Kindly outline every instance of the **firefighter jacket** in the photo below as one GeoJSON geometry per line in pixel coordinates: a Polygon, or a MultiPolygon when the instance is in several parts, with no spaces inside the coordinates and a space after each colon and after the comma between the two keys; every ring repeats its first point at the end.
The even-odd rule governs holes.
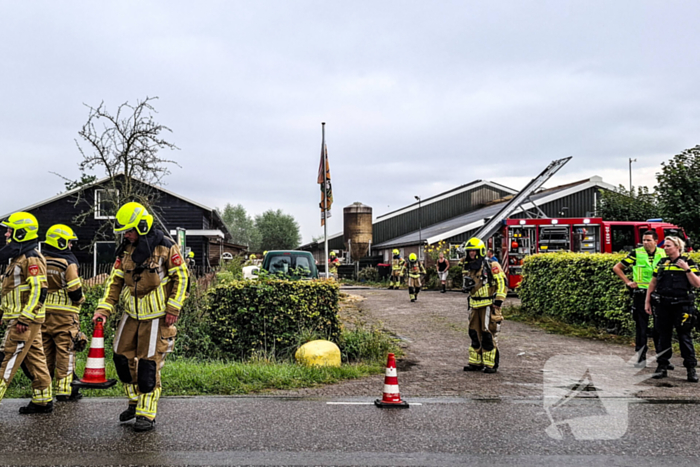
{"type": "Polygon", "coordinates": [[[493,300],[505,300],[506,294],[505,275],[500,265],[497,261],[487,261],[482,258],[477,260],[479,264],[473,262],[465,262],[463,272],[471,277],[475,281],[475,286],[471,289],[470,304],[471,308],[479,308],[493,305],[493,300]]]}
{"type": "Polygon", "coordinates": [[[420,274],[426,274],[426,271],[423,265],[419,261],[411,262],[412,261],[406,262],[404,260],[404,265],[402,271],[403,275],[407,269],[408,273],[408,276],[413,279],[420,278],[420,274]]]}
{"type": "Polygon", "coordinates": [[[16,257],[11,259],[10,263],[6,270],[2,283],[2,296],[0,300],[0,309],[4,320],[16,319],[23,324],[28,325],[32,323],[43,323],[45,319],[45,304],[48,288],[46,276],[46,260],[37,250],[31,249],[16,257]]]}
{"type": "Polygon", "coordinates": [[[47,313],[61,312],[80,313],[80,306],[84,301],[81,282],[78,271],[78,264],[73,253],[52,249],[47,245],[44,250],[47,267],[47,273],[48,293],[46,303],[47,313]]]}
{"type": "Polygon", "coordinates": [[[118,256],[105,286],[105,295],[99,303],[96,311],[109,317],[117,303],[122,299],[127,314],[132,318],[138,320],[149,320],[164,316],[166,313],[178,316],[186,297],[189,277],[188,270],[177,245],[170,240],[163,237],[161,232],[159,239],[152,240],[153,244],[150,248],[150,256],[141,263],[137,263],[132,257],[137,254],[137,248],[143,247],[145,240],[142,236],[139,240],[140,245],[126,245],[118,256]]]}
{"type": "Polygon", "coordinates": [[[666,257],[665,251],[660,248],[656,248],[653,257],[649,255],[643,247],[640,247],[631,252],[628,256],[621,261],[622,265],[626,268],[632,266],[633,270],[633,279],[637,284],[640,289],[647,289],[652,278],[654,269],[656,268],[661,259],[666,257]]]}
{"type": "Polygon", "coordinates": [[[402,258],[399,256],[394,256],[392,260],[392,270],[393,272],[397,272],[401,271],[404,267],[406,261],[402,258]]]}
{"type": "Polygon", "coordinates": [[[691,294],[693,287],[688,279],[687,274],[693,274],[700,275],[700,271],[694,261],[688,257],[680,256],[674,261],[667,257],[661,259],[653,273],[653,277],[657,278],[657,284],[655,292],[658,293],[662,300],[669,299],[679,302],[684,301],[692,302],[692,298],[691,294]],[[689,265],[689,271],[688,273],[683,269],[675,265],[678,259],[682,259],[689,265]]]}

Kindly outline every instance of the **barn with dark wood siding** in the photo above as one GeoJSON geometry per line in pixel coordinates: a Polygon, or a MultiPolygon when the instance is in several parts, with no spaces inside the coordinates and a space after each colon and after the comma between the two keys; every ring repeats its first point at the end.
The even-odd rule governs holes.
{"type": "MultiPolygon", "coordinates": [[[[115,238],[111,228],[103,229],[107,233],[103,235],[97,234],[106,223],[111,224],[114,213],[107,212],[105,199],[110,195],[110,191],[114,185],[108,177],[86,186],[65,192],[48,199],[26,207],[19,207],[1,217],[6,219],[12,212],[23,211],[29,212],[36,216],[40,227],[39,237],[43,240],[48,228],[55,224],[65,224],[73,228],[79,238],[78,244],[73,250],[81,264],[84,277],[88,277],[97,272],[102,272],[114,262],[115,238]],[[79,215],[89,213],[80,225],[75,224],[79,215]]],[[[194,252],[196,264],[206,269],[217,265],[222,253],[241,254],[246,247],[230,243],[231,236],[219,214],[216,210],[160,187],[136,181],[155,194],[155,203],[152,209],[164,226],[155,221],[154,225],[162,230],[168,230],[175,239],[177,228],[186,229],[186,246],[194,252]]]]}

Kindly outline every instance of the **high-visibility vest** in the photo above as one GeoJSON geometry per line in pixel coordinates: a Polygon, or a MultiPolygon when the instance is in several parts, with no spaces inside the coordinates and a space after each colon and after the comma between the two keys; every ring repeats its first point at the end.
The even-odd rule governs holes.
{"type": "Polygon", "coordinates": [[[649,262],[649,256],[645,249],[643,247],[635,249],[636,263],[633,269],[633,279],[641,289],[647,289],[653,276],[653,272],[660,260],[666,256],[665,251],[662,249],[657,247],[655,251],[654,257],[652,263],[649,262]]]}

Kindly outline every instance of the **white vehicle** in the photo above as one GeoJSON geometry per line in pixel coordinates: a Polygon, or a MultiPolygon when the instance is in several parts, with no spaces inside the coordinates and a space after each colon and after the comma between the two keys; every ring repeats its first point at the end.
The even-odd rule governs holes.
{"type": "Polygon", "coordinates": [[[261,268],[257,265],[250,265],[252,266],[247,266],[242,268],[243,276],[244,279],[253,279],[257,278],[257,274],[256,274],[260,269],[261,268]]]}

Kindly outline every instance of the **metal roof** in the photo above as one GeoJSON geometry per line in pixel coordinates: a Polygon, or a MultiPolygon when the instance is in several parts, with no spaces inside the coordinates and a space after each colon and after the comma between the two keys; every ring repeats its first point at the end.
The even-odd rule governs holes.
{"type": "MultiPolygon", "coordinates": [[[[412,232],[379,244],[373,245],[372,249],[379,248],[390,248],[408,245],[414,245],[420,242],[431,244],[478,228],[485,224],[485,220],[497,214],[503,206],[505,200],[425,228],[420,231],[418,230],[412,232]]],[[[539,205],[553,201],[583,190],[596,186],[608,189],[614,189],[614,187],[602,181],[601,177],[595,176],[589,179],[559,187],[543,190],[529,198],[536,203],[525,202],[516,212],[521,212],[534,208],[535,204],[539,205]]]]}

